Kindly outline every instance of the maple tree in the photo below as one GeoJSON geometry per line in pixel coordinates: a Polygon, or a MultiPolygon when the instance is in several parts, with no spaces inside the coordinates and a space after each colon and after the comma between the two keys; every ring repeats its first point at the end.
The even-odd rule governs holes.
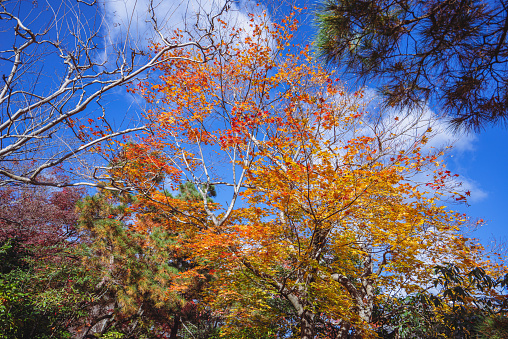
{"type": "MultiPolygon", "coordinates": [[[[415,123],[392,116],[383,118],[362,111],[361,91],[350,95],[333,75],[314,62],[309,48],[290,45],[298,23],[294,14],[275,24],[262,15],[251,15],[251,29],[230,27],[223,20],[215,33],[218,40],[223,36],[234,37],[234,42],[220,45],[213,61],[201,63],[199,51],[177,50],[169,51],[168,62],[158,64],[157,81],[134,83],[129,89],[143,96],[151,106],[144,116],[151,122],[151,133],[131,147],[127,145],[121,162],[111,172],[118,182],[138,185],[139,211],[150,210],[161,228],[186,236],[180,247],[194,264],[180,276],[199,277],[205,269],[215,276],[206,298],[209,305],[224,314],[223,335],[245,337],[252,333],[273,335],[266,326],[284,327],[286,335],[313,338],[318,335],[344,338],[351,335],[364,338],[375,336],[374,309],[376,304],[393,300],[403,293],[409,294],[424,290],[433,284],[435,264],[452,262],[463,270],[483,265],[496,277],[506,269],[482,259],[482,247],[461,235],[461,228],[468,224],[467,217],[444,207],[446,199],[461,201],[466,197],[453,187],[454,174],[447,170],[441,159],[443,152],[426,146],[433,129],[418,130],[415,123]],[[190,182],[196,189],[196,199],[184,202],[168,195],[166,191],[175,191],[182,182],[190,182]],[[221,205],[208,201],[212,189],[229,200],[221,205]]],[[[130,229],[148,240],[155,230],[143,217],[134,217],[130,229]]],[[[169,301],[171,291],[189,289],[188,279],[175,279],[159,297],[169,301]]],[[[154,54],[161,48],[155,43],[154,54]]]]}
{"type": "MultiPolygon", "coordinates": [[[[41,246],[49,247],[62,245],[70,238],[76,236],[75,223],[77,219],[77,215],[74,209],[76,202],[81,199],[85,192],[82,188],[75,188],[51,189],[43,187],[33,187],[20,185],[16,187],[1,187],[0,192],[0,243],[16,237],[24,246],[41,246]]],[[[68,179],[60,171],[56,171],[48,178],[42,178],[49,182],[54,182],[68,179]]]]}

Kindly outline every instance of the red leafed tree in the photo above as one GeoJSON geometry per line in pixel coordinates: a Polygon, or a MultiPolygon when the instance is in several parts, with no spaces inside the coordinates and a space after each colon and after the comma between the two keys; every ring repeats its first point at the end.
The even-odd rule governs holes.
{"type": "MultiPolygon", "coordinates": [[[[75,228],[78,216],[75,209],[77,201],[83,197],[85,190],[81,188],[65,188],[59,189],[37,186],[28,186],[21,185],[13,187],[4,187],[0,189],[0,242],[4,242],[11,238],[15,238],[26,246],[39,246],[48,247],[58,245],[71,244],[77,235],[75,228]]],[[[61,175],[55,174],[55,180],[65,180],[61,175]]],[[[52,177],[45,180],[52,181],[52,177]]]]}

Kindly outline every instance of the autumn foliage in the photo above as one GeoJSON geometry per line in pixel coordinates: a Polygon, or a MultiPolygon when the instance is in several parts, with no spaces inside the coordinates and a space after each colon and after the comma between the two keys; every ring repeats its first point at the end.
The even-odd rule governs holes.
{"type": "Polygon", "coordinates": [[[114,131],[103,118],[65,120],[80,141],[90,141],[90,158],[104,157],[107,163],[92,174],[97,193],[61,184],[70,180],[62,173],[76,171],[64,163],[52,174],[30,182],[39,186],[0,186],[0,338],[207,338],[472,338],[497,335],[496,328],[507,325],[507,267],[463,231],[482,225],[449,207],[466,201],[471,192],[461,190],[459,177],[445,167],[446,148],[432,148],[433,126],[418,115],[369,113],[363,91],[351,92],[334,73],[317,62],[312,47],[294,44],[301,8],[276,21],[260,10],[248,16],[247,24],[230,22],[227,3],[218,16],[207,18],[209,24],[200,39],[189,39],[189,31],[176,31],[149,45],[154,67],[146,78],[129,82],[126,89],[148,107],[141,114],[145,126],[125,131],[144,131],[120,141],[107,139],[114,131]],[[95,144],[96,137],[105,138],[103,143],[95,144]]]}
{"type": "Polygon", "coordinates": [[[16,237],[27,250],[38,249],[50,265],[38,260],[29,268],[47,280],[48,292],[38,286],[19,283],[18,275],[30,279],[27,268],[14,259],[7,273],[1,271],[0,281],[16,282],[0,289],[0,320],[11,325],[10,333],[20,333],[9,306],[19,304],[20,314],[47,314],[32,312],[33,303],[23,305],[20,285],[27,286],[43,299],[54,292],[60,297],[47,310],[63,307],[72,316],[62,317],[55,311],[55,320],[43,329],[53,336],[62,335],[138,338],[320,338],[427,337],[472,336],[482,318],[485,331],[491,331],[494,323],[506,321],[506,267],[488,259],[482,246],[463,235],[464,228],[481,225],[446,206],[465,201],[470,192],[461,192],[455,175],[446,168],[443,159],[446,149],[435,149],[428,144],[434,134],[431,124],[422,128],[421,117],[381,115],[367,111],[362,92],[350,93],[334,74],[315,61],[311,46],[298,46],[293,43],[298,26],[298,9],[276,24],[263,13],[252,14],[246,26],[232,26],[220,18],[209,40],[215,42],[206,50],[185,42],[188,37],[178,30],[167,43],[188,47],[169,49],[157,43],[151,44],[152,54],[164,53],[149,80],[129,83],[128,90],[146,100],[146,133],[117,145],[112,143],[93,151],[109,160],[99,194],[82,198],[84,191],[72,189],[32,190],[30,195],[10,187],[0,190],[0,257],[17,250],[10,243],[16,237]],[[80,279],[80,285],[63,276],[68,273],[80,279]],[[53,267],[58,259],[66,266],[53,267]]]}
{"type": "MultiPolygon", "coordinates": [[[[495,277],[505,269],[482,260],[482,248],[461,235],[460,230],[469,224],[467,217],[444,207],[445,202],[466,199],[453,188],[454,175],[445,168],[441,159],[443,151],[426,146],[433,129],[415,130],[407,120],[389,116],[381,118],[364,111],[361,92],[350,94],[335,76],[314,61],[309,47],[292,46],[292,38],[298,24],[294,13],[277,25],[263,16],[252,16],[247,28],[230,27],[223,21],[218,29],[213,60],[205,62],[193,48],[168,51],[167,61],[158,65],[155,80],[131,84],[129,91],[142,95],[151,106],[144,116],[151,124],[151,132],[135,144],[126,144],[120,156],[116,155],[114,175],[121,181],[137,184],[139,191],[129,229],[138,236],[144,236],[143,246],[156,249],[150,242],[157,229],[162,228],[172,237],[174,255],[193,263],[178,273],[180,278],[169,278],[168,289],[156,295],[161,300],[170,299],[173,292],[184,296],[199,280],[208,282],[201,306],[219,313],[224,319],[223,333],[226,337],[297,336],[302,338],[355,336],[365,338],[373,336],[384,315],[373,314],[377,306],[426,289],[434,283],[434,265],[452,261],[461,271],[484,265],[495,277]],[[194,199],[183,200],[171,195],[184,181],[195,188],[194,199]],[[215,204],[208,198],[213,187],[220,197],[215,204]]],[[[153,44],[154,54],[161,47],[153,44]]],[[[173,39],[182,39],[177,31],[173,39]]]]}

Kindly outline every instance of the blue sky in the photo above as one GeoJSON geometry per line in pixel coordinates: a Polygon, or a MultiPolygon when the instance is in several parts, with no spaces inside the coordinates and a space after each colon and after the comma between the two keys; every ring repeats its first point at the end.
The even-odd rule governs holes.
{"type": "MultiPolygon", "coordinates": [[[[508,241],[508,229],[506,222],[508,210],[506,193],[508,189],[508,150],[507,146],[508,134],[507,129],[501,126],[494,126],[476,134],[476,139],[472,143],[473,148],[467,151],[459,152],[454,152],[448,162],[451,169],[460,175],[476,182],[477,188],[485,193],[483,197],[476,199],[471,199],[469,207],[461,206],[460,210],[466,212],[471,218],[483,218],[487,224],[474,233],[485,245],[494,238],[504,242],[508,241]]],[[[476,193],[473,190],[472,195],[476,193]]]]}

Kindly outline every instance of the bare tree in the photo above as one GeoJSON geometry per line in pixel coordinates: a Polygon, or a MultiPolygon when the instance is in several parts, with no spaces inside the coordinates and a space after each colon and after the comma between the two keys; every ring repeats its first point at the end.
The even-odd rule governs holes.
{"type": "Polygon", "coordinates": [[[109,145],[116,137],[146,129],[141,120],[133,116],[121,117],[128,122],[118,127],[112,114],[103,104],[108,93],[143,76],[154,66],[168,59],[167,53],[173,49],[196,48],[203,54],[198,62],[206,62],[217,52],[213,38],[214,22],[230,7],[230,0],[223,1],[214,8],[215,14],[196,14],[197,22],[185,35],[185,40],[170,39],[157,22],[157,5],[150,1],[145,11],[155,38],[163,47],[154,54],[147,53],[146,42],[131,38],[137,33],[130,25],[134,22],[128,22],[119,35],[112,32],[119,23],[112,22],[101,4],[97,1],[71,0],[62,1],[53,6],[48,2],[0,1],[0,28],[3,40],[0,55],[0,68],[2,72],[0,91],[0,185],[10,185],[20,183],[63,187],[77,185],[100,186],[97,182],[108,178],[104,174],[105,167],[96,166],[68,165],[73,162],[83,163],[88,151],[109,145]],[[62,167],[70,171],[72,180],[64,182],[46,180],[47,174],[56,167],[62,167]]]}

